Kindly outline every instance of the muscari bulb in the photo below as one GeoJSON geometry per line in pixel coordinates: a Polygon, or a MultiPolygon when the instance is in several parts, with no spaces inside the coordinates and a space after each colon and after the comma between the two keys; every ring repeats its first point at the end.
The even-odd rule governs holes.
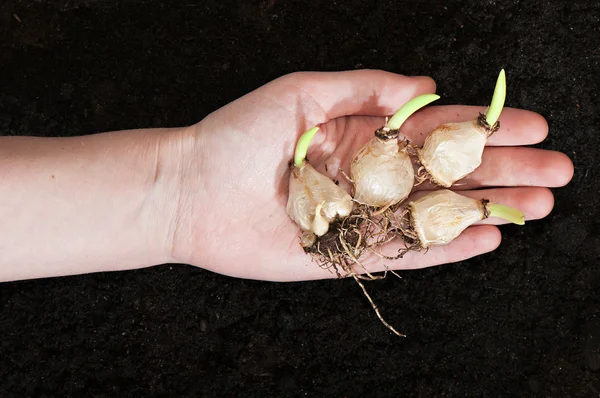
{"type": "Polygon", "coordinates": [[[318,128],[316,127],[305,132],[298,142],[294,162],[291,166],[289,185],[289,194],[286,209],[288,216],[309,236],[303,236],[302,245],[306,247],[312,244],[311,234],[322,236],[328,232],[330,223],[338,217],[343,218],[348,216],[352,211],[354,204],[350,195],[336,184],[329,178],[317,171],[305,158],[308,147],[318,128]]]}
{"type": "Polygon", "coordinates": [[[353,158],[350,169],[350,176],[354,186],[354,200],[359,203],[378,208],[389,207],[401,202],[408,197],[414,187],[414,168],[405,143],[398,140],[399,129],[408,117],[422,107],[440,98],[440,97],[431,93],[414,98],[401,107],[386,124],[375,132],[375,136],[359,149],[353,158]]]}
{"type": "Polygon", "coordinates": [[[505,71],[501,70],[496,85],[491,104],[486,115],[482,114],[474,120],[444,124],[438,127],[429,134],[422,147],[418,151],[418,159],[427,172],[432,182],[447,188],[452,186],[455,182],[467,176],[480,166],[484,149],[488,139],[499,127],[498,119],[501,113],[504,104],[506,89],[505,71]]]}
{"type": "Polygon", "coordinates": [[[486,199],[477,200],[459,194],[446,188],[441,190],[433,191],[411,202],[407,206],[410,216],[412,234],[417,236],[419,245],[424,248],[448,244],[460,235],[465,229],[474,224],[489,217],[498,217],[522,226],[526,220],[524,214],[518,210],[501,204],[492,204],[486,199]]]}

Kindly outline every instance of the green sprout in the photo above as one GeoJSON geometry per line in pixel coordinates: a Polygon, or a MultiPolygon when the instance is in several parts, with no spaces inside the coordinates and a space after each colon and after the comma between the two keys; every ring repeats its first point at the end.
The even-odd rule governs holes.
{"type": "Polygon", "coordinates": [[[492,204],[487,207],[490,213],[490,217],[497,217],[513,223],[519,225],[525,225],[525,218],[524,214],[520,211],[511,207],[505,205],[497,204],[492,204]]]}
{"type": "Polygon", "coordinates": [[[486,114],[486,121],[491,127],[495,124],[499,118],[503,108],[506,94],[506,83],[505,72],[503,68],[498,77],[497,81],[490,106],[486,114]]]}
{"type": "Polygon", "coordinates": [[[418,96],[414,98],[409,101],[396,111],[392,117],[388,121],[384,127],[394,130],[398,130],[409,117],[415,112],[426,105],[440,98],[440,96],[433,94],[423,94],[425,95],[418,96]]]}
{"type": "Polygon", "coordinates": [[[295,150],[294,163],[296,167],[300,167],[303,165],[308,149],[313,138],[319,129],[319,127],[314,127],[309,130],[303,133],[298,142],[295,150]]]}

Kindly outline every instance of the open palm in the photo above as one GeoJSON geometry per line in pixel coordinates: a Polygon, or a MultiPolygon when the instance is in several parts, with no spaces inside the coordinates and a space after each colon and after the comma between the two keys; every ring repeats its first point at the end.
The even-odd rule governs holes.
{"type": "MultiPolygon", "coordinates": [[[[396,109],[415,96],[435,92],[435,83],[428,77],[407,77],[382,71],[365,70],[359,71],[316,73],[296,73],[277,79],[218,110],[196,125],[193,132],[194,150],[182,184],[182,207],[174,249],[178,260],[235,277],[279,281],[294,281],[337,277],[334,273],[319,268],[299,245],[299,230],[286,213],[289,167],[297,140],[304,131],[316,125],[321,126],[309,149],[308,159],[316,169],[336,180],[349,191],[350,187],[339,170],[348,171],[351,157],[373,134],[396,109]]],[[[538,143],[546,137],[548,130],[545,120],[533,112],[506,108],[500,118],[501,127],[489,140],[481,167],[453,188],[469,196],[482,197],[521,209],[529,220],[545,217],[552,209],[554,202],[549,188],[566,185],[573,176],[573,165],[565,154],[520,146],[538,143]]],[[[413,269],[459,261],[494,250],[502,240],[496,226],[501,220],[488,219],[468,229],[449,245],[431,249],[426,254],[415,252],[397,260],[384,262],[378,257],[364,259],[365,267],[374,272],[389,269],[413,269]]],[[[474,119],[485,107],[463,106],[429,106],[410,117],[399,131],[414,144],[421,144],[429,132],[441,123],[474,119]]],[[[401,243],[396,242],[383,249],[390,254],[396,253],[401,243]]],[[[416,189],[432,189],[424,184],[416,189]]]]}

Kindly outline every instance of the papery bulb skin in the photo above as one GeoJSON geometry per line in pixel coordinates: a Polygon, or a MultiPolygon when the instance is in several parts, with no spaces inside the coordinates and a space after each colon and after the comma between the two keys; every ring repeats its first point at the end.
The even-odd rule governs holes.
{"type": "Polygon", "coordinates": [[[433,182],[448,189],[457,181],[467,176],[480,166],[484,149],[489,135],[488,130],[476,120],[472,121],[445,124],[436,128],[426,139],[423,146],[418,151],[418,157],[420,162],[429,174],[433,182]]]}
{"type": "Polygon", "coordinates": [[[409,203],[408,208],[410,212],[412,227],[419,239],[421,247],[426,248],[431,246],[446,245],[456,238],[468,227],[477,222],[487,218],[486,200],[478,200],[463,196],[447,189],[434,191],[409,203]]]}
{"type": "Polygon", "coordinates": [[[312,227],[311,227],[314,234],[318,236],[323,236],[328,232],[329,228],[329,221],[323,215],[322,208],[325,202],[322,202],[315,207],[315,213],[313,218],[312,227]]]}
{"type": "Polygon", "coordinates": [[[330,179],[316,170],[307,161],[300,168],[292,164],[289,185],[289,194],[286,209],[288,216],[304,231],[311,232],[318,236],[324,235],[327,231],[330,223],[337,217],[347,217],[352,212],[354,204],[350,195],[330,179]],[[315,214],[319,209],[319,216],[315,223],[315,214]]]}
{"type": "Polygon", "coordinates": [[[351,178],[354,183],[354,200],[359,203],[379,208],[394,205],[401,202],[407,198],[411,192],[414,185],[414,170],[412,162],[405,148],[401,149],[397,138],[383,139],[375,136],[356,153],[351,164],[351,178]]]}

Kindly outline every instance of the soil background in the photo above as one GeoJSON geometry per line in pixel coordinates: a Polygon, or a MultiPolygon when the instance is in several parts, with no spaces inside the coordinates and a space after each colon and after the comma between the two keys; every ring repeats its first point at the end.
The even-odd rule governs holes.
{"type": "Polygon", "coordinates": [[[405,74],[430,75],[438,82],[439,103],[487,105],[499,68],[506,68],[508,79],[507,105],[536,111],[548,119],[550,135],[540,147],[564,152],[575,162],[575,178],[566,188],[555,189],[556,207],[548,218],[520,227],[502,226],[504,241],[496,251],[467,261],[403,274],[403,280],[392,278],[370,284],[369,290],[388,321],[409,336],[402,340],[383,327],[353,279],[282,284],[231,279],[185,265],[163,265],[142,270],[0,284],[0,397],[330,396],[334,397],[491,396],[595,397],[600,395],[600,249],[597,157],[599,153],[600,2],[594,1],[489,0],[481,1],[210,1],[4,0],[0,5],[0,135],[67,136],[130,128],[179,126],[194,123],[216,109],[282,74],[302,70],[337,70],[379,68],[405,74]]]}

